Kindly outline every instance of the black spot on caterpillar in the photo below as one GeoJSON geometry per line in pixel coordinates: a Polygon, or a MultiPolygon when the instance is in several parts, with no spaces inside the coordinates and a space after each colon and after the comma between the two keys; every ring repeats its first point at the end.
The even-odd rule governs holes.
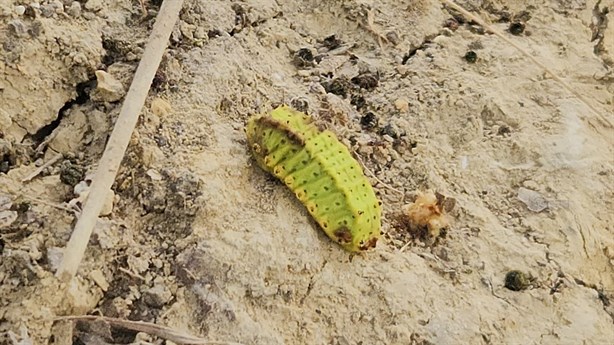
{"type": "Polygon", "coordinates": [[[247,125],[247,139],[253,154],[259,166],[281,180],[290,188],[329,237],[349,251],[361,251],[375,247],[381,232],[381,204],[357,161],[352,157],[347,147],[342,144],[331,131],[318,129],[310,117],[287,106],[280,106],[269,114],[255,115],[249,119],[247,125]]]}

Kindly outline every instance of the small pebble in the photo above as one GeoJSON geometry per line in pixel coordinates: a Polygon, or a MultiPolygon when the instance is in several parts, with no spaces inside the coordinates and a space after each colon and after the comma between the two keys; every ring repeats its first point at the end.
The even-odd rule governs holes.
{"type": "Polygon", "coordinates": [[[82,166],[74,164],[67,160],[61,163],[60,170],[60,178],[61,182],[74,187],[84,178],[85,174],[84,168],[82,166]]]}
{"type": "Polygon", "coordinates": [[[340,39],[335,36],[337,35],[333,34],[325,38],[322,43],[328,50],[332,50],[338,48],[342,43],[340,39]]]}
{"type": "Polygon", "coordinates": [[[298,68],[304,68],[313,67],[314,65],[314,56],[312,51],[308,48],[301,48],[294,54],[293,61],[294,65],[298,68]]]}
{"type": "Polygon", "coordinates": [[[115,102],[120,100],[125,94],[125,90],[121,82],[116,79],[110,74],[101,70],[95,72],[97,80],[97,86],[91,96],[92,100],[96,101],[111,102],[115,102]]]}
{"type": "Polygon", "coordinates": [[[165,117],[169,115],[172,111],[172,106],[165,100],[161,98],[155,98],[152,102],[150,108],[150,109],[153,113],[154,114],[159,117],[165,117]]]}
{"type": "Polygon", "coordinates": [[[16,211],[8,210],[0,210],[0,229],[10,226],[18,217],[18,213],[16,211]]]}
{"type": "Polygon", "coordinates": [[[368,90],[371,90],[377,87],[379,83],[379,75],[370,72],[366,72],[358,75],[352,78],[351,81],[352,83],[357,85],[361,88],[368,90]]]}
{"type": "Polygon", "coordinates": [[[518,188],[518,196],[517,194],[518,199],[526,205],[528,209],[534,212],[538,213],[548,208],[550,203],[539,193],[535,191],[522,187],[518,188]]]}
{"type": "Polygon", "coordinates": [[[68,8],[66,12],[71,16],[76,17],[80,17],[81,15],[82,8],[80,3],[77,1],[73,1],[68,8]]]}
{"type": "Polygon", "coordinates": [[[378,131],[378,135],[379,134],[383,136],[387,136],[386,135],[392,138],[393,139],[398,139],[398,134],[394,126],[390,124],[388,124],[386,125],[378,131]]]}
{"type": "Polygon", "coordinates": [[[60,14],[64,12],[64,5],[61,1],[57,0],[54,1],[50,3],[54,9],[55,13],[60,14]]]}
{"type": "MultiPolygon", "coordinates": [[[[94,13],[90,12],[87,12],[87,11],[83,13],[83,18],[87,19],[88,20],[92,20],[96,18],[96,15],[94,13]]],[[[133,60],[128,60],[131,61],[133,60]]]]}
{"type": "Polygon", "coordinates": [[[90,11],[95,12],[99,11],[102,9],[103,5],[103,1],[101,0],[88,0],[85,4],[85,8],[90,11]]]}
{"type": "Polygon", "coordinates": [[[366,106],[366,102],[365,98],[361,95],[352,94],[350,103],[355,106],[357,110],[360,110],[366,106]]]}
{"type": "Polygon", "coordinates": [[[361,126],[366,129],[372,129],[378,125],[378,120],[376,115],[372,112],[368,112],[363,116],[361,117],[360,122],[361,126]]]}
{"type": "Polygon", "coordinates": [[[464,57],[467,62],[470,63],[475,63],[477,60],[477,53],[476,53],[473,51],[468,51],[465,55],[464,57]]]}
{"type": "Polygon", "coordinates": [[[56,10],[53,4],[45,4],[40,7],[41,13],[42,16],[48,18],[53,16],[56,12],[56,10]]]}
{"type": "Polygon", "coordinates": [[[456,31],[458,29],[459,25],[458,21],[457,20],[453,18],[449,18],[444,22],[444,26],[452,31],[456,31]]]}
{"type": "Polygon", "coordinates": [[[47,248],[47,262],[51,271],[54,272],[58,269],[61,263],[63,256],[63,249],[58,247],[53,247],[53,246],[47,248]]]}
{"type": "Polygon", "coordinates": [[[162,181],[163,179],[163,177],[157,170],[153,169],[149,169],[146,173],[152,180],[153,181],[162,181]]]}
{"type": "Polygon", "coordinates": [[[400,39],[398,35],[395,31],[388,31],[390,32],[386,33],[386,39],[391,43],[396,46],[397,45],[400,43],[400,39]]]}
{"type": "Polygon", "coordinates": [[[512,22],[509,27],[509,32],[512,34],[517,36],[523,33],[525,29],[525,24],[521,22],[512,22]]]}
{"type": "Polygon", "coordinates": [[[401,112],[407,112],[409,109],[409,104],[407,100],[402,98],[398,98],[394,103],[395,106],[397,110],[398,110],[401,112]]]}
{"type": "Polygon", "coordinates": [[[144,302],[148,305],[155,308],[160,308],[170,301],[173,297],[171,292],[169,290],[164,284],[158,283],[153,286],[153,287],[143,291],[142,296],[144,302]]]}
{"type": "Polygon", "coordinates": [[[24,23],[20,20],[15,19],[17,20],[10,21],[8,24],[10,30],[18,37],[24,37],[28,36],[27,29],[24,23]]]}
{"type": "Polygon", "coordinates": [[[22,5],[17,5],[19,6],[15,6],[15,13],[20,16],[24,14],[26,10],[26,7],[22,5]]]}
{"type": "Polygon", "coordinates": [[[109,288],[109,284],[104,276],[103,272],[97,269],[90,272],[89,276],[102,290],[106,292],[109,288]]]}
{"type": "Polygon", "coordinates": [[[292,99],[291,98],[290,104],[292,107],[299,111],[304,113],[308,113],[309,108],[309,104],[308,100],[304,97],[296,97],[292,99]]]}

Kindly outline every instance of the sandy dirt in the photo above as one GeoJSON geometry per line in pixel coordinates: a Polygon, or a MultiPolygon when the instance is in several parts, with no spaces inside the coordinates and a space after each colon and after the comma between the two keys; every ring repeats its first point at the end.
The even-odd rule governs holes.
{"type": "MultiPolygon", "coordinates": [[[[250,0],[240,1],[187,0],[107,204],[92,237],[77,279],[66,286],[53,277],[105,144],[143,50],[161,1],[146,1],[146,17],[139,1],[0,0],[0,344],[44,344],[163,343],[144,334],[77,323],[74,329],[52,322],[59,315],[97,315],[158,323],[211,340],[255,344],[612,344],[614,332],[614,133],[589,108],[515,49],[436,1],[361,0],[329,1],[250,0]],[[340,137],[361,159],[384,207],[383,237],[374,251],[352,256],[327,238],[288,189],[257,167],[246,145],[244,126],[249,115],[268,111],[283,102],[306,111],[340,137]],[[403,208],[428,189],[455,200],[449,225],[438,238],[419,237],[400,221],[403,208]],[[504,282],[513,269],[525,278],[515,291],[504,282]],[[22,180],[42,166],[42,171],[28,181],[22,180]]],[[[483,17],[559,75],[607,119],[614,121],[614,30],[611,0],[479,1],[458,2],[483,17]]]]}

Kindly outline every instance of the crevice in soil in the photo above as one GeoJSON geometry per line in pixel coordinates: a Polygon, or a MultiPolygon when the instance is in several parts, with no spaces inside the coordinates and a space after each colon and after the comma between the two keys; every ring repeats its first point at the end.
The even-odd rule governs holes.
{"type": "Polygon", "coordinates": [[[432,37],[426,37],[419,46],[416,47],[412,46],[412,47],[407,54],[405,54],[402,60],[403,65],[407,64],[410,59],[420,50],[424,50],[429,47],[429,44],[432,43],[432,37]]]}
{"type": "Polygon", "coordinates": [[[90,98],[90,92],[96,82],[95,78],[81,83],[76,86],[77,97],[65,103],[63,107],[58,112],[57,118],[47,125],[39,129],[36,133],[29,136],[28,138],[34,142],[34,146],[38,146],[42,142],[59,126],[66,113],[72,106],[86,103],[90,98]]]}
{"type": "Polygon", "coordinates": [[[593,289],[596,293],[603,306],[604,311],[614,320],[614,312],[611,307],[611,302],[610,297],[603,288],[599,288],[596,284],[586,282],[578,278],[573,277],[575,283],[582,286],[586,288],[593,289]]]}

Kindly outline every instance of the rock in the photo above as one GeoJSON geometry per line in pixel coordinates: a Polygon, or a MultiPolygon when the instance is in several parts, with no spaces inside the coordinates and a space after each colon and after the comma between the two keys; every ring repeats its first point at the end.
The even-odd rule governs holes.
{"type": "Polygon", "coordinates": [[[102,296],[102,292],[95,289],[90,289],[88,285],[81,278],[75,278],[69,282],[66,290],[65,297],[66,304],[70,307],[69,313],[79,315],[86,314],[96,307],[102,296]]]}
{"type": "Polygon", "coordinates": [[[75,164],[68,160],[61,163],[60,170],[60,180],[64,183],[73,187],[74,187],[84,178],[85,174],[85,170],[82,166],[75,164]]]}
{"type": "Polygon", "coordinates": [[[166,117],[172,110],[172,106],[165,100],[161,98],[156,98],[152,100],[150,108],[153,113],[154,114],[159,117],[166,117]]]}
{"type": "Polygon", "coordinates": [[[56,14],[56,9],[54,5],[55,4],[50,3],[49,4],[45,4],[40,6],[41,15],[44,17],[48,18],[54,16],[52,15],[56,14]]]}
{"type": "Polygon", "coordinates": [[[103,272],[99,270],[94,270],[90,272],[89,276],[102,290],[106,292],[109,288],[109,284],[104,276],[103,272]]]}
{"type": "Polygon", "coordinates": [[[59,267],[63,257],[63,249],[58,247],[49,247],[48,246],[46,256],[47,254],[47,261],[49,265],[50,270],[53,272],[57,271],[59,267]]]}
{"type": "Polygon", "coordinates": [[[19,6],[15,6],[15,13],[20,16],[24,14],[26,10],[26,7],[22,5],[17,5],[19,6]]]}
{"type": "Polygon", "coordinates": [[[394,103],[396,109],[403,113],[408,111],[409,109],[409,104],[407,100],[403,98],[398,98],[394,103]]]}
{"type": "Polygon", "coordinates": [[[534,212],[540,212],[548,208],[548,201],[539,193],[529,189],[523,187],[518,188],[518,199],[526,205],[528,209],[534,212]]]}
{"type": "Polygon", "coordinates": [[[57,134],[49,144],[50,147],[57,152],[64,154],[72,152],[77,152],[82,145],[82,141],[88,129],[87,119],[86,116],[82,110],[73,108],[65,117],[62,121],[60,125],[56,130],[57,134]]]}
{"type": "Polygon", "coordinates": [[[0,210],[6,210],[11,208],[13,204],[12,203],[12,199],[10,196],[6,195],[0,194],[0,210]]]}
{"type": "Polygon", "coordinates": [[[131,271],[139,274],[149,269],[149,259],[146,257],[141,256],[139,257],[133,255],[129,255],[127,259],[127,263],[130,270],[131,271]]]}
{"type": "Polygon", "coordinates": [[[162,162],[165,158],[163,151],[159,147],[151,145],[153,146],[144,146],[141,157],[143,165],[147,167],[153,166],[160,162],[162,162]]]}
{"type": "Polygon", "coordinates": [[[81,181],[75,185],[73,191],[74,195],[78,196],[81,195],[81,194],[89,191],[89,183],[86,181],[81,181]]]}
{"type": "Polygon", "coordinates": [[[70,16],[75,17],[80,17],[81,15],[82,9],[81,4],[77,1],[73,1],[70,5],[66,11],[70,16]]]}
{"type": "Polygon", "coordinates": [[[10,226],[17,218],[19,214],[15,211],[9,210],[0,210],[0,229],[10,226]]]}
{"type": "Polygon", "coordinates": [[[121,82],[120,82],[114,77],[110,74],[101,70],[95,72],[97,79],[97,86],[90,98],[95,101],[108,102],[115,102],[120,100],[125,94],[125,90],[121,82]]]}
{"type": "Polygon", "coordinates": [[[100,213],[100,216],[109,216],[112,212],[114,204],[115,194],[111,189],[107,194],[103,207],[100,213]]]}
{"type": "Polygon", "coordinates": [[[28,36],[27,29],[26,25],[20,20],[16,19],[11,21],[8,24],[9,30],[16,36],[21,38],[26,37],[28,36]]]}
{"type": "Polygon", "coordinates": [[[0,132],[3,132],[9,128],[12,124],[12,120],[8,113],[5,111],[1,109],[0,110],[0,132]]]}
{"type": "Polygon", "coordinates": [[[153,169],[149,169],[146,173],[152,180],[153,181],[159,181],[163,180],[163,177],[157,170],[153,169]]]}
{"type": "Polygon", "coordinates": [[[96,18],[96,15],[94,13],[90,12],[87,12],[87,11],[82,14],[83,18],[87,19],[88,20],[92,20],[96,18]]]}
{"type": "Polygon", "coordinates": [[[160,283],[157,283],[152,287],[143,292],[142,296],[145,303],[151,307],[158,308],[162,307],[171,300],[172,294],[166,286],[160,283]]]}
{"type": "Polygon", "coordinates": [[[85,8],[90,11],[96,12],[101,10],[103,6],[103,1],[101,0],[90,0],[85,3],[85,8]]]}
{"type": "Polygon", "coordinates": [[[55,0],[50,3],[51,5],[54,9],[55,13],[60,14],[64,12],[64,4],[59,0],[55,0]]]}

